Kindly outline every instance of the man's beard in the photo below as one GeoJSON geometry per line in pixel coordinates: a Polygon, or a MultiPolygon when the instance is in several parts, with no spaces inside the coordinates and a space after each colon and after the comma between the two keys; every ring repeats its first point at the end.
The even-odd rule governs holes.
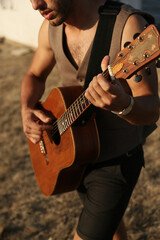
{"type": "Polygon", "coordinates": [[[67,18],[67,16],[65,15],[56,15],[58,16],[54,19],[50,20],[49,21],[52,26],[58,26],[65,22],[65,21],[67,18]]]}

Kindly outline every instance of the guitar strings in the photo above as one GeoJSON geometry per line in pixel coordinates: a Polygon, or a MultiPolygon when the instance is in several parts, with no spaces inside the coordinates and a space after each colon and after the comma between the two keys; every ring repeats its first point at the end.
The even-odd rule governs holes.
{"type": "MultiPolygon", "coordinates": [[[[81,103],[82,99],[83,101],[86,100],[85,95],[84,97],[85,92],[83,92],[72,104],[66,111],[66,113],[65,111],[57,121],[59,123],[63,122],[67,115],[71,113],[73,113],[71,112],[75,109],[77,109],[75,110],[80,109],[80,105],[82,107],[81,103]],[[76,108],[77,106],[78,108],[76,108]]],[[[76,119],[78,117],[77,115],[76,119]]]]}
{"type": "Polygon", "coordinates": [[[56,128],[54,128],[55,132],[57,127],[57,130],[59,130],[57,126],[61,124],[63,130],[64,127],[64,130],[68,128],[78,117],[84,109],[83,110],[82,104],[82,100],[86,102],[86,98],[85,100],[84,95],[85,92],[84,92],[78,97],[80,98],[76,99],[74,103],[67,109],[65,113],[63,113],[59,119],[54,123],[56,124],[54,124],[56,128]],[[77,116],[77,114],[78,110],[79,112],[77,116]],[[76,109],[76,114],[75,112],[76,109]],[[76,117],[73,116],[75,115],[76,117]]]}
{"type": "MultiPolygon", "coordinates": [[[[70,122],[65,123],[68,125],[65,130],[82,114],[91,104],[88,99],[86,99],[84,95],[85,94],[85,90],[71,105],[61,116],[60,118],[56,120],[53,124],[53,129],[51,131],[51,137],[53,137],[59,130],[58,125],[62,124],[62,121],[63,123],[67,116],[67,115],[72,114],[73,109],[74,110],[78,111],[78,110],[82,112],[76,117],[74,121],[71,120],[71,124],[70,122]],[[82,102],[80,101],[84,100],[82,101],[86,100],[85,101],[87,100],[89,104],[87,106],[85,109],[79,110],[82,106],[82,102]]],[[[102,75],[106,78],[109,76],[108,69],[106,69],[103,73],[102,71],[102,75]]],[[[47,136],[49,134],[43,134],[43,137],[47,136]]]]}
{"type": "MultiPolygon", "coordinates": [[[[85,90],[79,97],[79,98],[75,100],[75,101],[67,110],[60,118],[60,120],[63,115],[67,115],[69,113],[73,113],[71,112],[74,108],[75,110],[78,105],[78,108],[83,106],[82,105],[81,100],[86,101],[87,100],[89,102],[85,97],[84,94],[85,94],[85,90]]],[[[108,75],[109,77],[109,72],[108,74],[107,69],[102,73],[105,78],[107,78],[108,75]]],[[[89,104],[90,106],[90,103],[89,104]]],[[[83,112],[83,109],[82,110],[83,112]]],[[[63,119],[62,120],[63,122],[63,119]]]]}
{"type": "MultiPolygon", "coordinates": [[[[53,135],[59,130],[58,128],[58,124],[60,124],[65,121],[63,120],[66,119],[67,115],[70,115],[68,114],[72,113],[72,111],[76,109],[78,111],[81,105],[80,106],[82,98],[84,100],[86,99],[87,100],[84,95],[85,93],[84,91],[72,104],[61,116],[60,118],[53,123],[53,128],[52,132],[54,129],[54,133],[53,135]]],[[[70,124],[66,127],[68,128],[71,125],[68,121],[67,124],[70,124]]],[[[79,117],[77,116],[75,120],[79,117]]],[[[78,115],[80,115],[79,113],[78,115]]]]}
{"type": "MultiPolygon", "coordinates": [[[[73,103],[66,111],[66,112],[63,113],[60,118],[53,123],[53,128],[51,132],[53,132],[51,136],[53,137],[56,132],[59,131],[58,126],[58,124],[61,124],[63,122],[67,115],[68,114],[72,113],[72,111],[76,109],[78,112],[78,110],[80,106],[79,104],[81,104],[81,100],[85,98],[85,100],[87,100],[84,95],[85,94],[85,90],[73,103]],[[77,107],[78,105],[78,109],[77,107]]],[[[107,69],[102,73],[105,78],[110,75],[108,74],[107,69]]],[[[67,124],[69,124],[65,130],[71,125],[68,121],[67,124]]],[[[47,134],[42,135],[45,137],[47,134]]],[[[90,103],[89,104],[86,108],[89,107],[90,103]]],[[[75,120],[79,117],[77,115],[77,118],[75,120]]],[[[80,115],[79,113],[78,115],[80,115]]]]}

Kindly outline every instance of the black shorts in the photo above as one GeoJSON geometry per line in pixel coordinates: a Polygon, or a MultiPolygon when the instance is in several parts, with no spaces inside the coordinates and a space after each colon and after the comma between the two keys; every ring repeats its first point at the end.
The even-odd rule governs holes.
{"type": "Polygon", "coordinates": [[[78,189],[78,192],[83,202],[84,206],[80,216],[77,228],[77,234],[84,240],[112,240],[114,234],[126,209],[131,195],[140,173],[141,169],[144,164],[143,151],[140,145],[133,150],[115,159],[113,159],[103,163],[97,163],[93,165],[88,166],[83,179],[78,189]]]}

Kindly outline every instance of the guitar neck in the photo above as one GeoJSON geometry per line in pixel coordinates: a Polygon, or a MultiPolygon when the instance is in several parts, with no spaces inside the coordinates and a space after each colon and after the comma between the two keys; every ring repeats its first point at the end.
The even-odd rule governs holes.
{"type": "Polygon", "coordinates": [[[60,135],[62,135],[68,128],[69,127],[79,118],[82,114],[91,104],[89,100],[85,97],[85,90],[73,103],[61,116],[57,121],[57,124],[60,135]]]}

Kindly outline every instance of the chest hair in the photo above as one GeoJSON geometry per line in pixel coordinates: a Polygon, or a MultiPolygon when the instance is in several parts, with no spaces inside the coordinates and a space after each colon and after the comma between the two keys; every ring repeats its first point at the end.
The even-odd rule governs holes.
{"type": "Polygon", "coordinates": [[[70,32],[71,33],[66,36],[67,45],[71,55],[77,65],[80,66],[91,44],[94,38],[95,33],[96,29],[96,27],[95,27],[89,30],[83,31],[78,34],[74,34],[70,32]]]}
{"type": "Polygon", "coordinates": [[[79,42],[74,42],[70,43],[68,47],[69,47],[70,52],[72,56],[72,57],[78,66],[80,66],[87,52],[89,47],[90,47],[91,41],[87,41],[86,43],[85,38],[83,41],[79,42]]]}

